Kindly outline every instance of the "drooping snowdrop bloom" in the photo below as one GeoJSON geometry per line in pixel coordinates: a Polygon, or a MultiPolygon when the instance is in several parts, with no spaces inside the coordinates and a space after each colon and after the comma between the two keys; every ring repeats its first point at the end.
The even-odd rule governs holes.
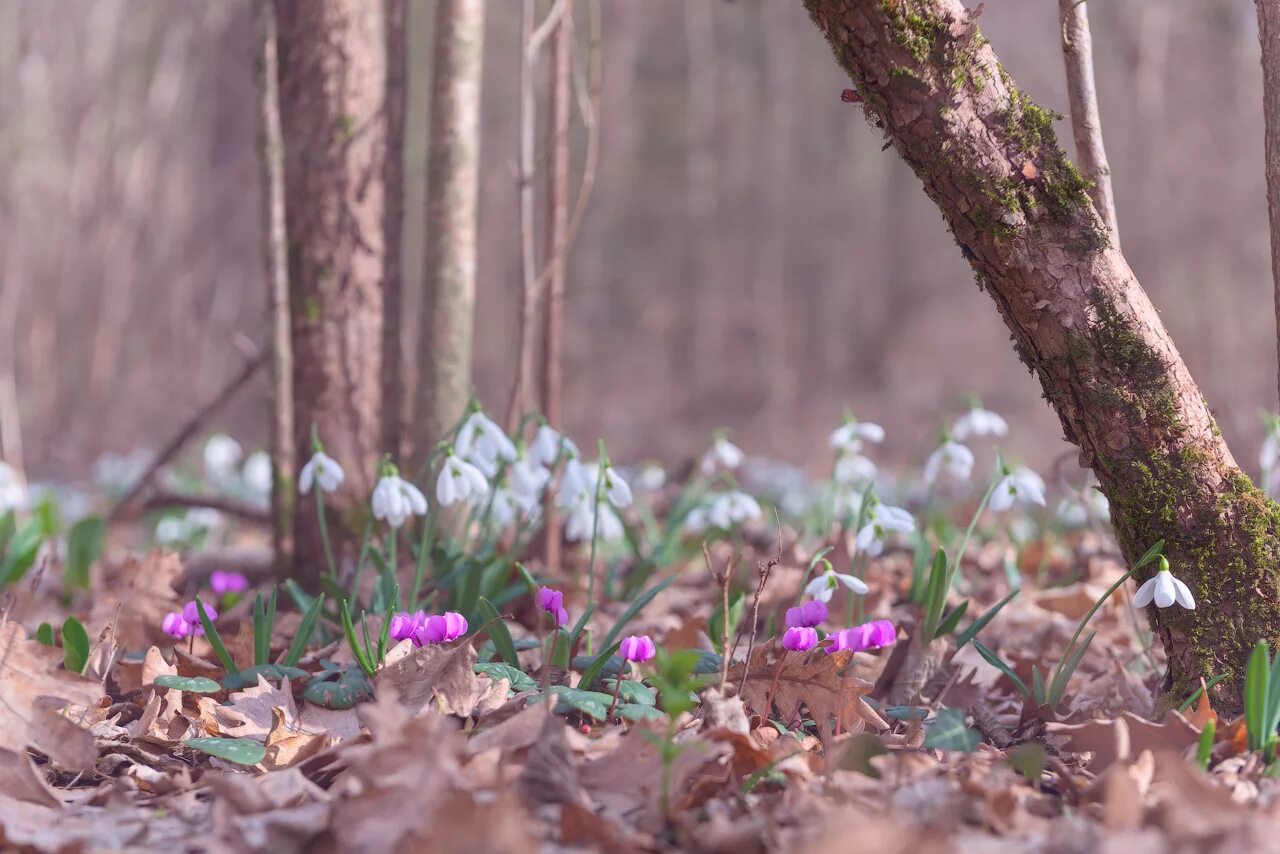
{"type": "Polygon", "coordinates": [[[705,475],[709,475],[715,472],[720,467],[731,470],[740,466],[745,459],[745,455],[741,449],[726,438],[725,434],[717,434],[712,444],[702,457],[699,464],[700,471],[705,475]]]}
{"type": "Polygon", "coordinates": [[[971,476],[974,463],[974,454],[968,447],[948,438],[927,459],[924,472],[925,484],[931,486],[936,483],[940,475],[944,474],[951,479],[960,482],[968,481],[971,476]]]}
{"type": "Polygon", "coordinates": [[[846,650],[855,652],[888,646],[896,643],[896,630],[892,622],[887,620],[877,620],[833,633],[832,637],[834,642],[825,649],[828,654],[846,650]]]}
{"type": "Polygon", "coordinates": [[[629,485],[611,464],[606,463],[603,475],[604,479],[603,486],[605,494],[610,502],[620,510],[630,506],[633,502],[633,494],[629,485]]]}
{"type": "Polygon", "coordinates": [[[754,497],[740,490],[733,490],[716,498],[708,508],[707,518],[711,525],[720,529],[727,530],[763,515],[763,511],[754,497]]]}
{"type": "Polygon", "coordinates": [[[814,648],[818,642],[818,636],[816,630],[811,627],[798,626],[788,628],[783,636],[781,644],[785,650],[796,652],[806,652],[814,648]]]}
{"type": "Polygon", "coordinates": [[[636,471],[632,482],[635,488],[643,492],[656,492],[664,487],[667,481],[666,471],[660,465],[651,462],[644,464],[636,471]]]}
{"type": "Polygon", "coordinates": [[[828,562],[826,571],[812,579],[805,588],[804,592],[824,604],[830,602],[838,587],[842,586],[856,594],[865,594],[870,591],[866,584],[860,579],[850,574],[836,573],[828,562]]]}
{"type": "Polygon", "coordinates": [[[997,484],[989,500],[989,507],[992,511],[999,512],[1009,509],[1016,503],[1034,504],[1044,506],[1046,502],[1044,493],[1045,485],[1040,476],[1028,468],[1021,467],[1006,474],[997,484]]]}
{"type": "Polygon", "coordinates": [[[904,509],[887,505],[878,502],[871,511],[870,518],[859,532],[855,541],[858,549],[865,551],[872,556],[879,555],[883,550],[884,543],[891,532],[910,533],[915,530],[915,521],[912,515],[904,509]]]}
{"type": "Polygon", "coordinates": [[[599,522],[597,531],[596,516],[596,506],[584,496],[580,497],[570,510],[565,527],[565,536],[571,542],[583,542],[590,541],[594,533],[600,542],[616,542],[625,538],[625,528],[615,510],[608,504],[603,502],[599,504],[599,522]]]}
{"type": "Polygon", "coordinates": [[[1167,608],[1176,603],[1189,610],[1194,610],[1196,606],[1194,598],[1188,586],[1172,575],[1167,559],[1162,556],[1159,561],[1159,568],[1156,574],[1141,585],[1133,601],[1134,607],[1143,608],[1153,603],[1160,608],[1167,608]]]}
{"type": "Polygon", "coordinates": [[[703,533],[710,527],[709,514],[709,508],[703,504],[692,509],[685,517],[683,524],[683,530],[687,533],[694,534],[703,533]]]}
{"type": "Polygon", "coordinates": [[[26,486],[16,469],[0,460],[0,514],[13,510],[22,509],[27,506],[29,498],[26,486]]]}
{"type": "Polygon", "coordinates": [[[547,587],[540,587],[536,598],[538,607],[550,614],[553,618],[557,627],[564,626],[568,621],[568,613],[563,604],[563,592],[547,587]]]}
{"type": "Polygon", "coordinates": [[[491,419],[482,411],[476,410],[467,419],[459,430],[454,445],[457,454],[475,464],[477,458],[492,463],[502,460],[509,462],[516,460],[517,452],[515,445],[498,424],[491,419]]]}
{"type": "Polygon", "coordinates": [[[561,453],[562,444],[563,438],[560,433],[549,425],[544,423],[538,427],[533,440],[528,449],[528,459],[537,464],[548,467],[553,466],[557,461],[561,453]]]}
{"type": "Polygon", "coordinates": [[[228,480],[235,474],[235,469],[243,457],[243,450],[239,442],[227,434],[215,434],[209,438],[204,446],[202,455],[205,472],[212,478],[218,480],[228,480]]]}
{"type": "Polygon", "coordinates": [[[259,450],[250,455],[245,461],[241,473],[242,478],[247,488],[256,496],[265,497],[270,495],[272,488],[272,466],[270,456],[266,451],[259,450]]]}
{"type": "Polygon", "coordinates": [[[337,462],[322,451],[316,451],[311,458],[303,467],[299,475],[299,491],[305,494],[309,492],[315,483],[322,491],[331,493],[337,490],[345,479],[345,473],[342,468],[337,462]]]}
{"type": "Polygon", "coordinates": [[[247,591],[250,585],[249,580],[245,575],[235,572],[213,571],[209,579],[210,588],[219,595],[238,594],[247,591]]]}
{"type": "Polygon", "coordinates": [[[785,626],[790,627],[815,627],[826,621],[828,614],[828,609],[825,603],[815,599],[796,607],[788,608],[785,614],[785,626]]]}
{"type": "Polygon", "coordinates": [[[641,663],[651,660],[656,654],[656,645],[649,635],[637,636],[632,635],[625,638],[619,646],[619,652],[625,661],[641,663]]]}
{"type": "Polygon", "coordinates": [[[556,499],[557,507],[562,510],[569,510],[581,499],[594,497],[599,470],[593,465],[585,464],[573,455],[565,464],[559,485],[556,499]]]}
{"type": "Polygon", "coordinates": [[[508,469],[509,475],[507,481],[512,492],[526,497],[537,498],[550,480],[551,471],[539,462],[535,461],[530,453],[516,460],[508,469]]]}
{"type": "Polygon", "coordinates": [[[168,612],[162,620],[161,627],[162,631],[173,639],[178,640],[184,639],[191,635],[193,628],[192,624],[185,620],[182,613],[176,612],[168,612]]]}
{"type": "Polygon", "coordinates": [[[437,481],[436,490],[437,499],[442,506],[450,506],[460,500],[476,499],[487,494],[489,485],[487,479],[480,469],[457,456],[451,450],[446,453],[446,458],[437,481]]]}
{"type": "Polygon", "coordinates": [[[1057,509],[1057,519],[1069,527],[1082,527],[1095,520],[1104,522],[1109,520],[1109,500],[1096,487],[1086,486],[1081,492],[1071,494],[1060,502],[1057,509]]]}
{"type": "Polygon", "coordinates": [[[885,439],[885,431],[881,425],[869,422],[860,422],[849,416],[843,424],[831,433],[829,442],[832,449],[850,453],[857,453],[860,449],[863,441],[879,443],[885,439]]]}
{"type": "Polygon", "coordinates": [[[450,643],[465,635],[469,629],[468,622],[464,616],[457,612],[448,611],[441,615],[434,615],[427,617],[419,627],[413,632],[412,639],[415,646],[450,643]]]}
{"type": "Polygon", "coordinates": [[[424,495],[415,485],[401,478],[393,467],[387,468],[375,487],[372,496],[372,511],[375,519],[384,520],[393,528],[400,528],[411,515],[425,516],[429,505],[424,495]]]}
{"type": "Polygon", "coordinates": [[[877,474],[877,467],[869,458],[857,453],[842,453],[836,461],[834,472],[834,478],[837,483],[847,486],[858,486],[866,484],[874,480],[877,474]]]}
{"type": "Polygon", "coordinates": [[[958,418],[952,428],[951,432],[955,440],[962,442],[971,437],[978,437],[989,436],[1002,437],[1008,434],[1008,427],[1006,421],[997,413],[984,409],[980,406],[974,406],[971,410],[958,418]]]}

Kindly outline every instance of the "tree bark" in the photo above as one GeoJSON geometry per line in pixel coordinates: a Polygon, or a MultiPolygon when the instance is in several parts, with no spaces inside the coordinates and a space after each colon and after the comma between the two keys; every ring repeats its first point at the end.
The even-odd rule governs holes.
{"type": "Polygon", "coordinates": [[[478,174],[480,144],[480,117],[485,3],[481,0],[440,0],[436,7],[429,129],[426,270],[419,342],[417,402],[418,456],[423,458],[465,410],[471,393],[472,342],[477,250],[478,174]]]}
{"type": "MultiPolygon", "coordinates": [[[[1280,366],[1280,0],[1256,0],[1263,75],[1263,99],[1265,130],[1265,169],[1270,227],[1271,257],[1277,329],[1277,358],[1280,366]]],[[[1277,375],[1277,388],[1280,393],[1280,371],[1277,375]]]]}
{"type": "MultiPolygon", "coordinates": [[[[385,30],[382,4],[359,0],[276,0],[279,43],[280,113],[284,146],[286,216],[289,229],[289,277],[291,293],[296,463],[300,467],[311,452],[310,435],[313,423],[328,453],[344,467],[347,477],[341,489],[326,498],[336,550],[348,551],[368,512],[368,501],[380,458],[382,401],[381,368],[384,258],[383,233],[385,130],[385,30]]],[[[317,519],[310,512],[296,516],[295,576],[313,586],[325,564],[317,519]]]]}
{"type": "Polygon", "coordinates": [[[1111,244],[1116,248],[1120,246],[1109,162],[1104,147],[1094,77],[1091,36],[1086,0],[1059,0],[1059,12],[1072,130],[1081,172],[1094,184],[1088,192],[1099,215],[1109,232],[1111,244]]]}
{"type": "Polygon", "coordinates": [[[275,11],[271,0],[259,0],[260,53],[259,60],[260,133],[259,152],[261,176],[264,262],[268,287],[268,310],[270,319],[271,377],[269,401],[271,418],[270,451],[272,466],[272,514],[273,548],[276,567],[282,571],[292,565],[296,494],[295,461],[297,457],[294,439],[293,365],[289,303],[288,240],[285,211],[283,148],[279,101],[277,34],[275,11]]]}
{"type": "Polygon", "coordinates": [[[1280,512],[1236,466],[1207,406],[1154,308],[1100,221],[1087,192],[1089,184],[1062,153],[1052,126],[1053,116],[1019,91],[959,0],[804,0],[808,10],[862,96],[867,113],[919,177],[1011,331],[1016,352],[1037,377],[1061,421],[1066,438],[1080,447],[1081,462],[1093,469],[1110,503],[1120,545],[1130,560],[1161,539],[1175,574],[1190,586],[1198,602],[1195,611],[1172,608],[1150,613],[1169,658],[1164,701],[1177,703],[1190,694],[1201,676],[1230,675],[1214,689],[1219,713],[1238,712],[1245,662],[1256,640],[1280,641],[1280,603],[1274,569],[1280,562],[1280,512]]]}
{"type": "Polygon", "coordinates": [[[563,430],[563,403],[564,301],[569,210],[568,190],[570,165],[571,71],[573,39],[572,3],[566,3],[552,38],[550,70],[550,119],[547,129],[547,149],[550,155],[550,167],[547,173],[547,227],[545,233],[545,258],[549,268],[542,343],[541,376],[541,408],[550,425],[563,430]]]}
{"type": "Polygon", "coordinates": [[[383,307],[382,372],[382,450],[398,461],[403,453],[405,417],[404,387],[403,306],[403,238],[405,223],[405,146],[407,91],[407,28],[405,0],[385,0],[386,52],[387,71],[386,76],[385,105],[387,142],[384,169],[385,198],[383,228],[385,276],[383,307]]]}

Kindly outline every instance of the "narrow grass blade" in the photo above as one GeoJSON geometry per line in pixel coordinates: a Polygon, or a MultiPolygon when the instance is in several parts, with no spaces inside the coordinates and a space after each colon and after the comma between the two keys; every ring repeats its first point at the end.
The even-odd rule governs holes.
{"type": "Polygon", "coordinates": [[[1015,589],[1007,595],[981,616],[963,632],[957,637],[956,644],[957,651],[976,638],[979,633],[991,622],[1001,609],[1020,593],[1020,589],[1015,589]]]}
{"type": "Polygon", "coordinates": [[[312,632],[323,606],[325,598],[323,594],[312,600],[310,605],[304,613],[297,632],[283,661],[286,666],[296,666],[304,653],[312,632]]]}
{"type": "Polygon", "coordinates": [[[509,630],[503,618],[497,609],[489,600],[482,597],[478,601],[478,609],[484,620],[490,637],[498,654],[507,664],[516,669],[520,667],[517,653],[509,630]]]}

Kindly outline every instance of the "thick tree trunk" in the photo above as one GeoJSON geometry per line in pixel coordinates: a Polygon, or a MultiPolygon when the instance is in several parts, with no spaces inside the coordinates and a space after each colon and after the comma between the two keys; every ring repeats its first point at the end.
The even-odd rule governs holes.
{"type": "Polygon", "coordinates": [[[436,5],[429,128],[426,272],[419,341],[416,422],[418,455],[422,458],[462,414],[470,397],[473,323],[477,250],[478,177],[480,141],[480,115],[485,3],[481,0],[440,0],[436,5]]]}
{"type": "Polygon", "coordinates": [[[387,66],[385,100],[386,130],[386,152],[384,166],[385,203],[384,208],[385,279],[383,309],[382,370],[382,450],[398,461],[403,451],[405,415],[404,388],[403,314],[404,306],[403,279],[403,238],[405,222],[405,148],[407,89],[407,37],[406,0],[385,0],[386,52],[387,66]]]}
{"type": "MultiPolygon", "coordinates": [[[[329,454],[343,466],[348,478],[339,491],[325,500],[333,517],[329,527],[340,550],[362,528],[380,455],[383,259],[383,165],[385,150],[385,51],[383,5],[362,0],[277,0],[281,124],[283,132],[294,364],[295,442],[299,467],[311,453],[310,432],[314,424],[329,454]]],[[[297,515],[295,570],[300,579],[313,584],[325,563],[315,513],[305,511],[297,515]]]]}
{"type": "MultiPolygon", "coordinates": [[[[1270,226],[1272,265],[1277,331],[1277,355],[1280,362],[1280,0],[1256,0],[1263,75],[1263,101],[1265,125],[1265,168],[1270,226]]],[[[1277,377],[1280,390],[1280,372],[1277,377]]]]}
{"type": "Polygon", "coordinates": [[[270,0],[259,0],[260,55],[259,59],[260,135],[259,150],[262,194],[264,263],[268,285],[268,306],[271,328],[270,450],[272,465],[272,515],[273,547],[277,569],[286,570],[292,565],[296,492],[295,463],[297,456],[294,439],[293,362],[289,303],[288,242],[286,223],[282,132],[279,108],[277,30],[274,6],[270,0]]]}
{"type": "Polygon", "coordinates": [[[808,10],[864,99],[867,113],[915,172],[941,210],[963,252],[1011,330],[1016,351],[1037,377],[1061,420],[1066,437],[1081,448],[1081,462],[1093,468],[1109,500],[1121,547],[1131,559],[1160,539],[1175,573],[1195,591],[1197,610],[1174,608],[1151,613],[1169,657],[1170,671],[1164,686],[1171,702],[1187,697],[1202,675],[1231,674],[1215,688],[1220,712],[1238,710],[1245,662],[1257,638],[1280,643],[1280,597],[1274,572],[1280,561],[1280,508],[1265,498],[1235,464],[1207,406],[1154,308],[1095,212],[1086,182],[1058,146],[1052,125],[1055,117],[1020,93],[959,0],[805,0],[808,10]]]}

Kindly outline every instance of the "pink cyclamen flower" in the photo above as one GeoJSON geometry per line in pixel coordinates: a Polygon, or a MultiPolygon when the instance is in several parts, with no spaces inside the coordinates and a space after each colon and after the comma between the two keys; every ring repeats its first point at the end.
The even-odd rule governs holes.
{"type": "Polygon", "coordinates": [[[822,601],[812,600],[797,607],[788,608],[785,617],[785,626],[790,627],[814,627],[819,625],[827,619],[828,613],[828,608],[822,601]]]}
{"type": "Polygon", "coordinates": [[[467,633],[469,627],[466,619],[459,612],[447,612],[442,615],[435,615],[427,617],[425,621],[413,634],[413,641],[416,646],[432,644],[448,643],[458,639],[467,633]]]}
{"type": "Polygon", "coordinates": [[[557,626],[564,626],[568,621],[568,612],[563,606],[563,592],[547,587],[541,587],[537,595],[537,604],[543,610],[553,615],[557,626]]]}
{"type": "Polygon", "coordinates": [[[161,628],[168,635],[176,640],[184,639],[190,635],[193,629],[192,624],[185,620],[182,613],[176,612],[170,612],[163,618],[161,628]]]}
{"type": "MultiPolygon", "coordinates": [[[[201,623],[198,608],[197,610],[196,599],[184,605],[181,617],[192,626],[192,631],[198,636],[204,636],[205,632],[201,623]]],[[[203,605],[204,609],[211,623],[218,618],[218,613],[214,607],[208,603],[203,603],[203,600],[199,600],[203,605]]]]}
{"type": "Polygon", "coordinates": [[[389,628],[389,635],[398,642],[411,638],[422,623],[414,618],[416,617],[406,612],[400,612],[393,616],[389,628]]]}
{"type": "Polygon", "coordinates": [[[890,620],[877,620],[837,632],[833,634],[834,643],[827,648],[828,653],[847,650],[853,652],[880,648],[896,643],[896,629],[890,620]]]}
{"type": "Polygon", "coordinates": [[[225,595],[231,593],[237,594],[245,592],[250,586],[248,578],[243,574],[232,572],[215,571],[210,575],[209,583],[212,590],[219,595],[225,595]]]}
{"type": "Polygon", "coordinates": [[[619,651],[626,661],[642,663],[654,658],[656,654],[656,647],[654,642],[648,635],[643,636],[628,636],[620,644],[619,651]]]}
{"type": "Polygon", "coordinates": [[[817,630],[811,627],[797,626],[788,628],[782,639],[782,646],[787,650],[795,652],[806,652],[814,648],[818,642],[817,630]]]}

